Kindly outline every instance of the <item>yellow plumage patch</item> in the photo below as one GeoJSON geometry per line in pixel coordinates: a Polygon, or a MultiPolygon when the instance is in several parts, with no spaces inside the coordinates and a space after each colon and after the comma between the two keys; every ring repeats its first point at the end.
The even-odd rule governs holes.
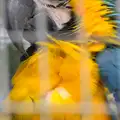
{"type": "Polygon", "coordinates": [[[111,18],[105,15],[112,13],[113,13],[112,9],[110,9],[106,4],[105,6],[104,1],[100,0],[71,0],[70,3],[72,7],[73,5],[73,10],[76,14],[77,16],[81,18],[81,21],[79,25],[81,26],[81,29],[84,29],[86,34],[86,35],[91,36],[108,36],[115,37],[116,35],[116,30],[113,28],[116,26],[112,20],[109,19],[111,18]]]}
{"type": "MultiPolygon", "coordinates": [[[[91,44],[86,46],[86,50],[88,50],[88,52],[84,54],[84,50],[82,46],[80,45],[75,45],[69,42],[59,41],[54,40],[54,43],[46,43],[46,45],[41,50],[37,52],[27,60],[23,63],[22,62],[12,80],[14,86],[11,92],[10,93],[9,98],[14,101],[30,102],[28,99],[32,98],[31,103],[32,103],[32,100],[37,101],[39,101],[42,96],[44,95],[47,97],[48,92],[53,91],[50,98],[46,98],[48,102],[49,100],[50,104],[72,104],[81,102],[82,98],[81,93],[80,87],[81,89],[81,81],[84,80],[87,87],[83,90],[85,90],[90,88],[90,93],[92,97],[91,102],[93,103],[104,104],[104,108],[102,108],[106,111],[106,107],[105,102],[103,85],[101,84],[98,72],[98,68],[97,64],[93,61],[92,62],[91,56],[89,53],[89,47],[91,47],[91,44]],[[89,70],[90,74],[90,75],[87,81],[85,81],[84,75],[87,76],[87,71],[85,70],[89,70]],[[59,93],[58,88],[63,88],[67,91],[70,96],[68,95],[63,91],[59,93]],[[83,78],[80,78],[82,74],[83,78]],[[89,57],[86,55],[89,54],[89,57]]],[[[80,115],[68,114],[51,114],[53,119],[53,120],[57,120],[58,118],[62,120],[63,117],[66,117],[66,120],[74,120],[76,118],[77,120],[81,120],[81,119],[80,115]],[[72,119],[69,118],[71,115],[72,119]]],[[[88,117],[88,116],[85,118],[89,120],[90,117],[94,119],[99,119],[100,116],[103,117],[102,120],[109,120],[109,116],[106,115],[101,113],[100,115],[92,114],[92,115],[88,117]]],[[[32,120],[40,118],[38,117],[40,116],[33,117],[35,116],[32,116],[32,120]]],[[[93,108],[97,111],[101,110],[95,107],[94,107],[93,108]]],[[[16,115],[16,120],[17,120],[17,116],[16,115]]]]}

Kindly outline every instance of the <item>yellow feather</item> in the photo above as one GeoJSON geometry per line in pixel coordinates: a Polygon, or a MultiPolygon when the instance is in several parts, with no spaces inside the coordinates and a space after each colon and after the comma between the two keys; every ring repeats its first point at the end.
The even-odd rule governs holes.
{"type": "MultiPolygon", "coordinates": [[[[89,37],[91,36],[108,37],[108,39],[100,40],[102,41],[118,45],[120,45],[120,41],[116,39],[117,37],[116,35],[117,31],[113,28],[116,27],[115,23],[112,21],[111,21],[109,17],[105,16],[105,15],[109,13],[109,14],[113,12],[108,6],[104,4],[102,0],[83,0],[85,1],[81,0],[71,0],[70,3],[73,8],[73,10],[76,14],[76,15],[80,17],[81,19],[80,23],[76,26],[80,25],[82,30],[83,28],[85,32],[85,36],[89,35],[89,37]],[[113,37],[113,39],[111,40],[109,40],[109,37],[113,37]]],[[[76,29],[79,27],[74,27],[74,29],[76,29]]]]}
{"type": "MultiPolygon", "coordinates": [[[[90,102],[95,103],[104,104],[104,108],[103,108],[106,112],[107,108],[105,102],[103,85],[100,82],[98,71],[98,67],[96,63],[92,61],[91,57],[85,58],[85,56],[81,53],[85,51],[79,51],[84,48],[83,47],[69,43],[71,42],[58,41],[54,39],[54,43],[48,43],[48,48],[46,49],[43,48],[42,52],[39,52],[39,51],[32,56],[22,64],[20,66],[13,78],[13,82],[14,86],[9,96],[11,100],[16,101],[28,102],[26,98],[26,97],[30,97],[31,98],[35,101],[39,101],[41,96],[45,95],[46,96],[51,90],[53,91],[50,98],[46,100],[50,102],[50,104],[74,104],[81,101],[82,98],[80,90],[81,80],[80,81],[81,72],[80,67],[81,65],[81,60],[85,60],[82,63],[83,67],[87,66],[90,71],[89,84],[86,80],[86,87],[90,85],[90,92],[92,96],[92,101],[90,102]],[[55,90],[59,88],[63,88],[70,94],[70,98],[65,96],[67,94],[60,95],[62,94],[55,90]],[[49,48],[50,44],[55,46],[57,47],[50,47],[49,48]],[[47,74],[46,69],[47,71],[47,66],[48,68],[49,74],[47,74]],[[41,77],[43,76],[44,73],[46,77],[41,77]],[[60,53],[62,52],[63,54],[60,53]],[[41,69],[42,71],[39,70],[41,69]]],[[[65,117],[66,117],[66,120],[73,120],[76,118],[77,120],[81,120],[80,115],[74,114],[64,114],[60,113],[62,114],[51,114],[51,117],[55,120],[65,117]],[[70,115],[72,119],[69,118],[70,115]]],[[[90,118],[95,119],[99,119],[100,115],[102,118],[102,120],[109,120],[109,116],[106,115],[101,113],[102,114],[98,115],[94,114],[90,115],[90,118]]],[[[36,119],[38,120],[40,116],[32,115],[31,118],[32,120],[36,119]]],[[[95,111],[99,111],[101,109],[96,108],[93,104],[93,109],[94,107],[95,111]]],[[[90,51],[89,50],[91,46],[87,45],[89,46],[86,46],[86,50],[90,51]]],[[[18,114],[18,119],[16,116],[16,120],[18,120],[19,120],[19,116],[18,114]]],[[[89,120],[89,117],[86,116],[86,119],[89,120]]],[[[87,89],[89,88],[84,88],[87,89]]]]}

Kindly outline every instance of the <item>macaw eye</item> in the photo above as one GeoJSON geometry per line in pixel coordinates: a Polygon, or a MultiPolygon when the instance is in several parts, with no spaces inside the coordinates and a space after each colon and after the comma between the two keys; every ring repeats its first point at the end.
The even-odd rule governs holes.
{"type": "Polygon", "coordinates": [[[67,9],[72,9],[72,7],[70,6],[66,6],[67,9]]]}

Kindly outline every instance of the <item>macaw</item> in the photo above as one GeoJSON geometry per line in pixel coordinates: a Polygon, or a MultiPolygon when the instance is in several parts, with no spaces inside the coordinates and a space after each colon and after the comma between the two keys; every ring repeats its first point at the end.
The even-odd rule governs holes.
{"type": "MultiPolygon", "coordinates": [[[[81,19],[77,26],[74,26],[74,32],[76,32],[78,36],[77,40],[73,40],[65,41],[57,39],[48,35],[49,42],[38,42],[34,44],[39,47],[30,57],[21,63],[18,69],[12,79],[13,87],[6,101],[9,100],[19,103],[19,102],[30,103],[33,105],[25,106],[24,107],[20,104],[21,107],[18,106],[13,109],[20,112],[25,110],[24,109],[28,111],[32,109],[35,113],[35,108],[36,104],[40,102],[43,96],[45,104],[52,105],[59,105],[64,106],[71,105],[75,106],[75,105],[85,101],[92,103],[91,113],[88,114],[76,113],[61,113],[62,111],[58,113],[51,113],[50,116],[53,120],[75,120],[73,119],[80,120],[84,119],[87,120],[91,119],[96,120],[110,120],[111,118],[108,111],[106,99],[104,86],[101,80],[99,73],[99,66],[94,59],[94,53],[98,52],[102,52],[106,47],[106,42],[114,44],[120,45],[119,41],[115,41],[116,37],[116,21],[110,19],[110,15],[114,12],[113,7],[110,7],[108,2],[101,0],[73,0],[69,1],[73,11],[77,14],[75,15],[81,19]]],[[[18,113],[14,114],[14,120],[21,120],[19,119],[28,120],[38,120],[42,115],[38,114],[31,114],[28,112],[29,114],[22,113],[18,113]]],[[[44,115],[47,116],[44,112],[43,116],[44,115]]]]}

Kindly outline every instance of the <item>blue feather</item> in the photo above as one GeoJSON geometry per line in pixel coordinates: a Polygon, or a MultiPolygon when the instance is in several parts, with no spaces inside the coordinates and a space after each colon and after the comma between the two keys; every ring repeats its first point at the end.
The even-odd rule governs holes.
{"type": "MultiPolygon", "coordinates": [[[[120,92],[120,48],[116,48],[114,47],[112,48],[108,48],[104,51],[100,53],[99,54],[96,59],[97,62],[99,66],[101,78],[102,78],[103,82],[108,89],[109,89],[111,93],[113,93],[119,90],[120,92]]],[[[120,101],[120,98],[119,99],[120,101]]]]}
{"type": "Polygon", "coordinates": [[[105,15],[109,17],[120,16],[120,13],[112,13],[110,14],[105,15]]]}
{"type": "Polygon", "coordinates": [[[103,2],[107,5],[116,7],[117,6],[113,3],[106,1],[103,2]]]}

